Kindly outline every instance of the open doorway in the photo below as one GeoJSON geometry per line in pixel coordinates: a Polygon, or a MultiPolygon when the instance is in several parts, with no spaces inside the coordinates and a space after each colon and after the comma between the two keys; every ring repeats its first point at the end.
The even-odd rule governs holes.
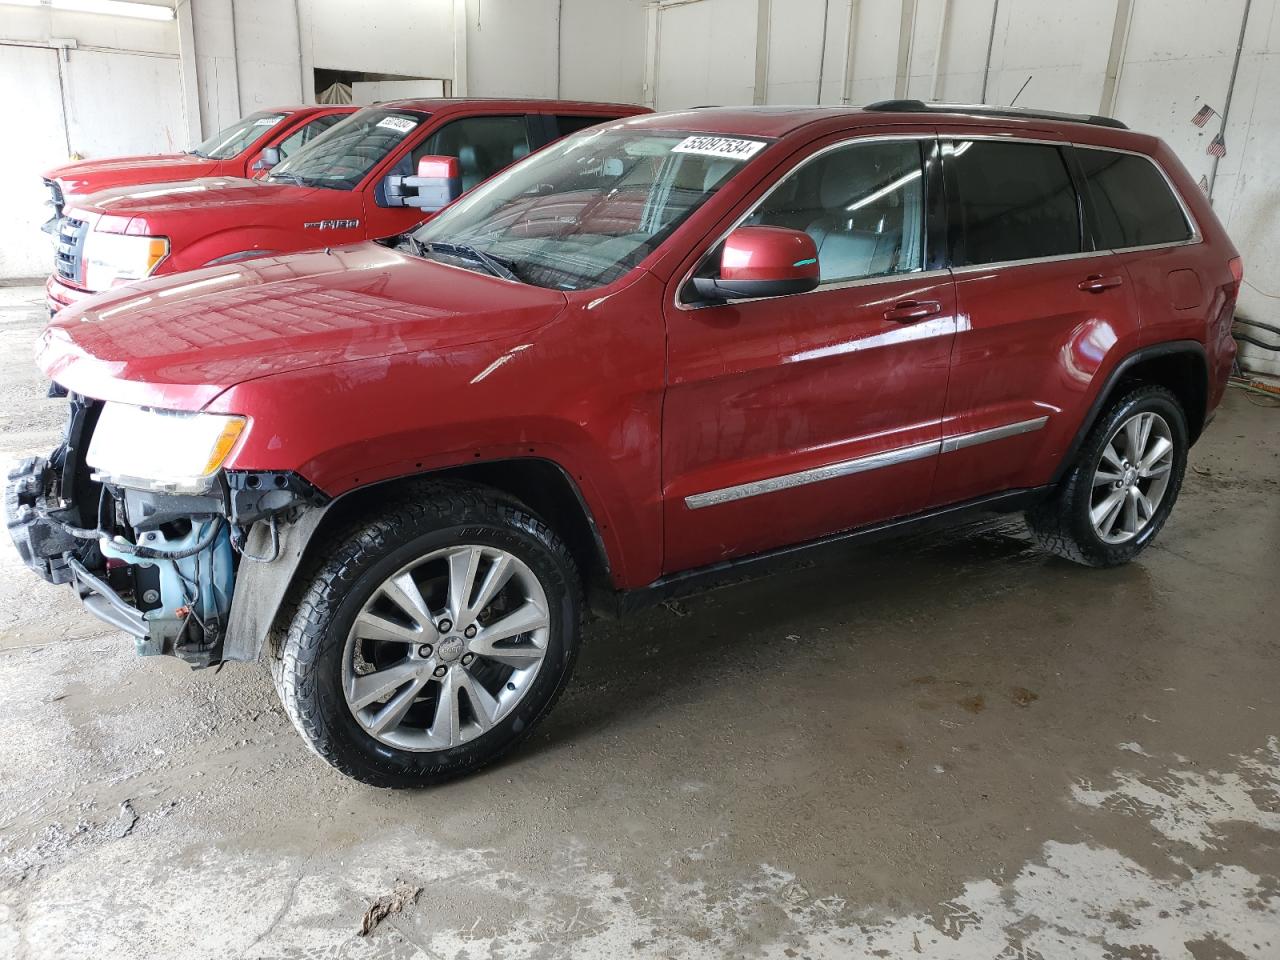
{"type": "Polygon", "coordinates": [[[387,100],[415,97],[446,97],[452,95],[452,80],[370,72],[315,68],[314,75],[317,103],[352,103],[361,106],[387,100]]]}

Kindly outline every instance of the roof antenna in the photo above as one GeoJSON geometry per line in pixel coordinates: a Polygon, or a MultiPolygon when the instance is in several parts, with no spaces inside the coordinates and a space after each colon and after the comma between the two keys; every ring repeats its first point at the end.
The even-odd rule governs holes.
{"type": "Polygon", "coordinates": [[[1030,82],[1033,76],[1029,75],[1017,92],[1009,105],[1011,107],[1015,105],[1017,100],[1030,82]]]}

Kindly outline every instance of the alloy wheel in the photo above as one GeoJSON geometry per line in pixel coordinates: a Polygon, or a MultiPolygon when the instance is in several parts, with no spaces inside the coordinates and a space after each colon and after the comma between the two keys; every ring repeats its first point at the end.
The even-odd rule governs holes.
{"type": "Polygon", "coordinates": [[[355,617],[344,649],[342,687],[349,710],[366,733],[385,744],[408,751],[439,751],[476,739],[506,717],[528,693],[547,653],[550,624],[545,590],[530,568],[513,554],[492,546],[460,545],[433,551],[392,574],[372,594],[355,617]]]}
{"type": "Polygon", "coordinates": [[[1138,413],[1122,422],[1104,445],[1094,474],[1090,504],[1090,517],[1095,533],[1106,544],[1120,544],[1137,537],[1152,521],[1166,493],[1173,467],[1175,448],[1171,427],[1161,415],[1151,412],[1138,413]]]}

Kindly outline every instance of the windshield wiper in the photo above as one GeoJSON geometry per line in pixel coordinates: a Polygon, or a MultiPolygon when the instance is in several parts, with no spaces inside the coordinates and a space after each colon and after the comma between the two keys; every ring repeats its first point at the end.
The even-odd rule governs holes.
{"type": "Polygon", "coordinates": [[[483,266],[491,275],[514,282],[522,282],[510,262],[504,262],[481,250],[470,245],[451,242],[433,242],[424,244],[415,238],[410,238],[418,249],[424,250],[428,253],[438,252],[475,261],[483,266]]]}
{"type": "Polygon", "coordinates": [[[268,174],[266,179],[270,181],[285,181],[300,186],[309,186],[301,176],[283,172],[273,172],[268,174]]]}

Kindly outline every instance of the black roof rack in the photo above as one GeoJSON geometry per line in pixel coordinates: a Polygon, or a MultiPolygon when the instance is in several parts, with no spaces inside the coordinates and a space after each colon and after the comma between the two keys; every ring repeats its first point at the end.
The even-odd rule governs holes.
{"type": "Polygon", "coordinates": [[[951,113],[978,116],[1029,119],[1041,119],[1080,123],[1119,129],[1129,129],[1125,123],[1113,118],[1095,115],[1073,114],[1014,107],[1006,107],[976,104],[931,103],[915,99],[895,99],[874,102],[865,106],[865,110],[879,112],[932,113],[951,113]]]}

